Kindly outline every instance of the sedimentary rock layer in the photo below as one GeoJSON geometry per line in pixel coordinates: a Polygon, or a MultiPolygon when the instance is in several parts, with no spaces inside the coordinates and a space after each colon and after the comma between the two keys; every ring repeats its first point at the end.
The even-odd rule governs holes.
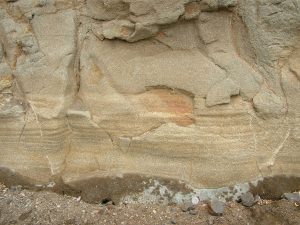
{"type": "Polygon", "coordinates": [[[265,1],[261,0],[137,0],[84,0],[73,1],[51,0],[0,1],[0,167],[5,171],[9,170],[36,185],[47,184],[57,180],[71,186],[77,182],[89,178],[123,177],[129,180],[127,174],[181,180],[197,188],[214,188],[232,185],[266,176],[287,175],[298,176],[300,168],[300,2],[296,0],[265,1]]]}

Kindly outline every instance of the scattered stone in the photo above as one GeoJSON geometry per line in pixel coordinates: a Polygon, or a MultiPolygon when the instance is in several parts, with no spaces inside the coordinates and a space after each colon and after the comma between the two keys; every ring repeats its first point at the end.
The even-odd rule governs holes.
{"type": "Polygon", "coordinates": [[[22,190],[22,186],[21,185],[17,185],[15,186],[11,186],[10,189],[12,192],[21,192],[22,190]]]}
{"type": "Polygon", "coordinates": [[[198,213],[198,211],[196,210],[193,210],[189,211],[189,214],[192,215],[197,215],[198,213]]]}
{"type": "Polygon", "coordinates": [[[19,220],[23,221],[29,217],[32,212],[32,209],[30,209],[20,215],[19,218],[19,220]]]}
{"type": "Polygon", "coordinates": [[[256,200],[251,192],[247,192],[241,195],[241,202],[243,206],[249,207],[253,206],[256,202],[256,200]]]}
{"type": "Polygon", "coordinates": [[[211,215],[216,216],[220,216],[224,213],[225,207],[225,203],[215,198],[211,200],[210,201],[208,205],[208,210],[211,215]]]}
{"type": "Polygon", "coordinates": [[[208,221],[206,222],[210,225],[214,224],[214,217],[209,217],[208,221]]]}
{"type": "Polygon", "coordinates": [[[12,197],[7,197],[6,204],[9,205],[12,201],[13,200],[12,197]]]}
{"type": "Polygon", "coordinates": [[[195,206],[190,204],[185,204],[180,207],[183,212],[187,212],[195,209],[195,206]]]}
{"type": "Polygon", "coordinates": [[[296,192],[292,193],[285,193],[283,194],[283,198],[289,201],[298,202],[300,202],[300,192],[296,192]]]}
{"type": "Polygon", "coordinates": [[[101,207],[95,204],[89,204],[83,201],[79,204],[73,197],[66,195],[60,195],[43,190],[36,192],[28,190],[21,190],[26,194],[23,198],[19,193],[13,192],[10,189],[6,190],[0,185],[0,207],[1,211],[0,218],[0,224],[28,224],[32,225],[45,224],[57,225],[94,224],[163,224],[187,224],[191,225],[200,224],[247,224],[253,216],[262,220],[267,224],[274,224],[274,220],[280,224],[286,224],[285,221],[289,221],[292,224],[298,224],[299,212],[294,206],[298,206],[300,203],[285,201],[282,200],[252,208],[245,208],[240,204],[233,202],[225,203],[229,210],[221,217],[210,216],[207,212],[207,208],[200,205],[196,206],[194,210],[188,211],[188,213],[182,213],[178,205],[147,204],[143,203],[123,205],[117,205],[113,210],[109,210],[105,207],[101,207]],[[12,198],[12,204],[6,205],[6,198],[12,198]],[[60,205],[59,209],[54,207],[60,205]],[[151,213],[155,210],[156,214],[151,213]]]}
{"type": "Polygon", "coordinates": [[[71,219],[67,219],[65,222],[66,225],[76,224],[76,220],[73,218],[69,218],[71,219]]]}

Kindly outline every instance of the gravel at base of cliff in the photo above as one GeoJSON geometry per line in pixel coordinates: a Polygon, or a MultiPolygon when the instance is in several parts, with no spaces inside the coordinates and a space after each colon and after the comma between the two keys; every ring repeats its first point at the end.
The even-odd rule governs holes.
{"type": "Polygon", "coordinates": [[[21,225],[78,225],[115,224],[121,225],[132,224],[166,225],[169,224],[300,224],[300,206],[296,203],[290,202],[286,200],[274,201],[262,200],[252,207],[245,207],[238,203],[234,202],[227,202],[223,216],[213,216],[209,214],[207,204],[199,204],[189,210],[182,210],[183,206],[177,205],[141,204],[123,204],[117,205],[109,204],[105,205],[97,204],[89,204],[84,202],[79,198],[59,195],[51,192],[35,192],[26,190],[10,188],[9,189],[2,185],[0,188],[0,225],[16,224],[21,225]]]}

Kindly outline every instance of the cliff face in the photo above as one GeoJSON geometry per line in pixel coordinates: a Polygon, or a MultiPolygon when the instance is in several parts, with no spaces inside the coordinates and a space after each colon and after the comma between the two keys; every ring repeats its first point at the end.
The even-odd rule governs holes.
{"type": "Polygon", "coordinates": [[[96,177],[100,178],[115,177],[136,174],[147,177],[158,177],[183,181],[197,188],[208,188],[225,186],[256,179],[263,176],[287,175],[298,176],[300,168],[300,1],[296,0],[79,0],[7,0],[0,3],[0,162],[2,178],[6,179],[8,173],[17,174],[27,181],[36,184],[47,184],[52,181],[59,180],[71,186],[84,179],[96,177]]]}

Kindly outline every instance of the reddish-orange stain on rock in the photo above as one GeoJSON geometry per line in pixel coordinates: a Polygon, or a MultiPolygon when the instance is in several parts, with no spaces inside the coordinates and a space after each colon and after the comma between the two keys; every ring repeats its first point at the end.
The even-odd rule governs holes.
{"type": "Polygon", "coordinates": [[[193,101],[192,97],[178,91],[174,91],[170,89],[152,89],[141,95],[143,95],[141,100],[143,105],[147,108],[148,111],[153,112],[158,112],[169,113],[170,115],[169,119],[173,122],[177,124],[182,126],[186,126],[190,125],[194,123],[193,119],[191,117],[193,113],[193,101]]]}
{"type": "Polygon", "coordinates": [[[121,30],[121,34],[126,37],[130,35],[132,32],[131,30],[125,27],[122,27],[121,30]]]}
{"type": "Polygon", "coordinates": [[[199,11],[200,10],[199,6],[196,2],[192,2],[188,4],[185,6],[185,14],[191,15],[199,11]]]}

